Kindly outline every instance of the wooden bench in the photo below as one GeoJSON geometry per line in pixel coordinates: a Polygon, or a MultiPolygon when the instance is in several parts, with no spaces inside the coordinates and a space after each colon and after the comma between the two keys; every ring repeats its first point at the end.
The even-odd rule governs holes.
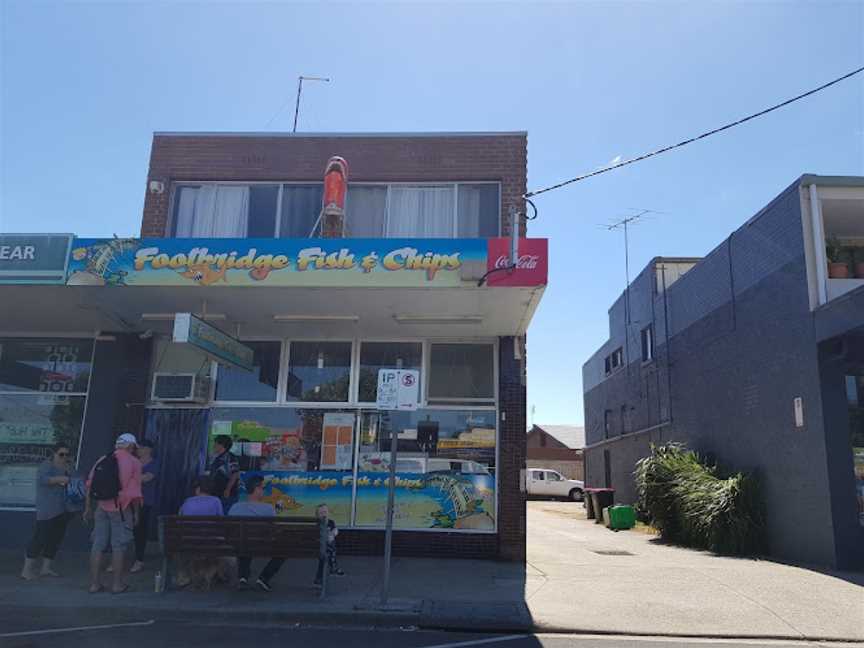
{"type": "MultiPolygon", "coordinates": [[[[173,515],[159,517],[159,539],[163,555],[161,592],[167,591],[170,583],[170,572],[173,557],[182,555],[219,557],[234,556],[246,556],[256,558],[272,558],[321,557],[326,555],[327,526],[314,517],[280,518],[258,517],[184,516],[173,515]]],[[[326,570],[321,590],[321,598],[326,594],[326,570]]]]}

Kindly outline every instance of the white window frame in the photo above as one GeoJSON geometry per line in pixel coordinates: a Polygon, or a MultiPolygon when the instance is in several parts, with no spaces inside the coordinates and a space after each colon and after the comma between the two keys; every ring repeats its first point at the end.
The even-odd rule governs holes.
{"type": "Polygon", "coordinates": [[[364,343],[400,343],[419,344],[421,348],[420,369],[420,391],[418,403],[418,407],[424,407],[426,399],[425,377],[427,373],[427,357],[426,346],[427,342],[424,338],[400,339],[389,337],[385,338],[356,338],[356,358],[354,363],[355,373],[353,382],[356,387],[356,391],[352,391],[351,400],[359,407],[368,409],[375,408],[376,404],[374,401],[370,402],[359,400],[359,387],[361,348],[364,343]]]}
{"type": "Polygon", "coordinates": [[[498,405],[499,370],[498,365],[498,340],[454,338],[456,339],[429,339],[426,346],[427,352],[424,361],[425,376],[424,381],[425,385],[423,390],[425,395],[424,406],[431,409],[439,408],[444,409],[465,408],[490,409],[498,405]],[[428,401],[429,387],[429,381],[431,377],[431,347],[434,344],[488,345],[492,347],[493,359],[493,399],[481,398],[433,398],[434,405],[430,405],[428,401]]]}
{"type": "Polygon", "coordinates": [[[347,408],[353,407],[352,398],[356,384],[355,373],[355,356],[356,338],[290,338],[283,343],[283,364],[280,369],[284,366],[284,388],[280,393],[282,405],[286,405],[309,409],[318,408],[332,408],[337,406],[347,408]],[[288,378],[290,371],[290,359],[291,347],[294,342],[305,343],[347,343],[351,345],[349,353],[349,370],[348,401],[316,401],[288,400],[287,396],[288,378]]]}
{"type": "Polygon", "coordinates": [[[281,408],[286,409],[311,409],[352,411],[355,415],[353,477],[351,519],[347,528],[359,531],[380,532],[383,527],[373,526],[355,526],[357,494],[357,482],[360,426],[362,415],[376,410],[375,403],[359,402],[360,346],[364,342],[420,343],[422,347],[421,360],[421,400],[417,408],[426,410],[494,412],[495,426],[495,516],[493,529],[487,530],[422,528],[404,530],[419,533],[441,533],[487,535],[494,535],[499,532],[500,492],[501,415],[499,393],[499,339],[490,337],[472,338],[457,337],[441,338],[393,337],[355,337],[351,339],[341,338],[336,339],[308,337],[250,337],[241,338],[241,341],[277,341],[281,343],[280,364],[277,402],[249,401],[215,401],[215,389],[218,372],[214,361],[211,398],[209,403],[190,405],[149,404],[147,408],[164,409],[170,408],[251,409],[281,408]],[[493,357],[493,402],[482,404],[469,404],[462,402],[429,405],[427,395],[431,344],[484,344],[492,347],[493,357]],[[290,363],[291,342],[325,342],[348,342],[352,344],[348,402],[287,401],[287,380],[290,363]]]}
{"type": "MultiPolygon", "coordinates": [[[[385,211],[382,238],[394,238],[389,235],[391,195],[391,187],[451,187],[453,194],[453,227],[452,238],[459,238],[458,202],[460,185],[474,185],[489,184],[498,186],[497,231],[494,236],[500,237],[502,230],[502,182],[495,180],[460,180],[453,181],[393,182],[383,181],[377,182],[373,181],[349,182],[346,194],[346,213],[348,209],[348,196],[351,186],[377,186],[386,187],[385,211]]],[[[281,214],[284,186],[323,185],[323,177],[321,181],[285,181],[271,180],[267,181],[257,180],[252,181],[234,180],[229,181],[213,180],[203,180],[199,181],[185,180],[172,182],[166,229],[166,234],[175,232],[175,204],[178,193],[177,189],[183,187],[199,187],[203,185],[248,186],[264,185],[278,186],[277,203],[273,238],[280,238],[281,228],[281,214]]]]}

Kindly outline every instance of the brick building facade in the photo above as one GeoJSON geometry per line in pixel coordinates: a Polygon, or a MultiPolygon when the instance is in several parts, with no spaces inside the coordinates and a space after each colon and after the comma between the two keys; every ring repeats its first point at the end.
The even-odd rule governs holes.
{"type": "MultiPolygon", "coordinates": [[[[296,134],[234,134],[156,133],[153,139],[141,230],[141,237],[167,236],[173,184],[179,181],[265,181],[320,182],[326,161],[333,155],[339,155],[350,161],[350,182],[433,182],[496,181],[501,183],[501,236],[510,236],[510,211],[525,212],[522,196],[527,192],[527,133],[423,134],[318,135],[296,134]],[[148,189],[153,181],[163,183],[165,192],[153,192],[148,189]]],[[[520,234],[525,237],[525,221],[523,217],[520,234]]]]}
{"type": "MultiPolygon", "coordinates": [[[[154,135],[139,239],[71,239],[64,284],[23,286],[0,285],[0,296],[22,304],[0,332],[0,374],[18,390],[0,401],[39,397],[33,379],[56,376],[57,349],[74,360],[75,398],[13,411],[41,418],[15,423],[49,437],[68,439],[83,473],[121,431],[155,443],[161,462],[156,513],[174,514],[197,476],[208,469],[217,435],[228,435],[244,475],[265,475],[265,491],[280,515],[312,515],[318,503],[327,503],[340,528],[340,551],[347,554],[381,554],[391,434],[398,436],[394,554],[525,561],[525,497],[521,480],[526,458],[526,329],[546,287],[547,241],[527,238],[522,196],[526,190],[527,135],[518,133],[358,134],[158,133],[154,135]],[[323,234],[324,170],[332,156],[342,156],[348,164],[347,196],[330,237],[323,234]],[[402,411],[377,408],[375,386],[380,370],[409,372],[417,393],[402,411]],[[177,337],[177,324],[191,317],[232,337],[243,358],[177,337]],[[511,251],[514,216],[518,220],[517,265],[511,251]]],[[[29,529],[34,496],[27,484],[48,447],[34,443],[27,462],[0,466],[0,522],[11,531],[2,542],[20,544],[29,529]]],[[[72,527],[69,547],[86,543],[85,530],[72,527]]],[[[227,505],[245,492],[223,495],[227,505]]]]}

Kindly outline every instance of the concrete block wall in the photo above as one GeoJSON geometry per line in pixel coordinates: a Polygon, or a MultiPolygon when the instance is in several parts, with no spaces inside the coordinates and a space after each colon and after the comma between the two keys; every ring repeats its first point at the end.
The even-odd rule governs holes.
{"type": "Polygon", "coordinates": [[[830,499],[828,468],[821,402],[817,348],[809,302],[798,186],[792,185],[667,290],[670,337],[668,349],[664,338],[657,338],[656,375],[650,375],[640,364],[632,364],[594,387],[585,394],[587,444],[603,443],[586,451],[588,485],[604,485],[604,449],[609,451],[613,485],[624,500],[635,496],[632,472],[636,461],[649,451],[650,441],[679,440],[733,468],[759,472],[766,502],[772,555],[830,565],[836,563],[830,508],[823,505],[830,499]],[[653,382],[662,394],[671,380],[670,425],[636,437],[603,442],[602,423],[604,410],[618,411],[621,405],[636,407],[633,416],[648,426],[663,423],[664,411],[648,412],[654,398],[640,399],[653,382]],[[793,398],[804,399],[805,426],[796,429],[793,416],[793,398]],[[665,359],[668,353],[671,374],[667,375],[665,359]]]}

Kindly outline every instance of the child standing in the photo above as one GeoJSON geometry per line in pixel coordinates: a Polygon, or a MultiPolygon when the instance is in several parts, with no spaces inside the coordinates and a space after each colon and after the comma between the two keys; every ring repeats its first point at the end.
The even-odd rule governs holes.
{"type": "Polygon", "coordinates": [[[324,573],[325,561],[326,561],[330,575],[342,576],[346,574],[339,568],[336,556],[336,541],[339,531],[334,521],[329,518],[329,507],[325,504],[320,504],[316,509],[316,517],[321,521],[325,521],[327,532],[326,548],[325,555],[319,557],[317,572],[314,583],[315,585],[321,587],[324,573]]]}

